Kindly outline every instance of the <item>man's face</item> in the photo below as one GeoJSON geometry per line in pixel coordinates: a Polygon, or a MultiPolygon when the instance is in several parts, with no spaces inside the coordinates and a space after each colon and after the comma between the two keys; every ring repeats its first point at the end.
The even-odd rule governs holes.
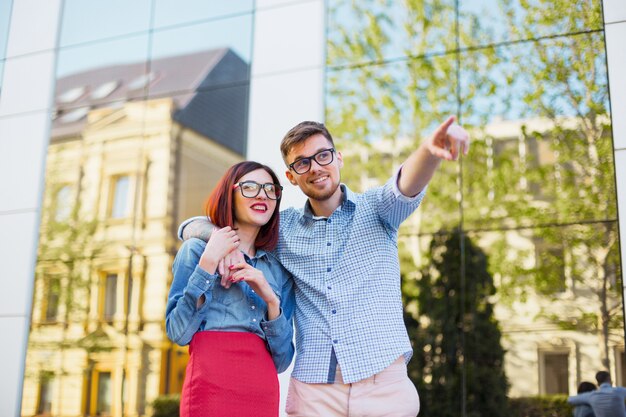
{"type": "MultiPolygon", "coordinates": [[[[309,171],[302,174],[298,174],[292,169],[287,170],[286,175],[291,183],[300,187],[303,193],[313,200],[324,201],[330,198],[338,189],[340,182],[340,169],[343,165],[342,157],[340,152],[336,151],[332,154],[332,162],[327,165],[322,166],[315,160],[311,158],[309,171]]],[[[312,157],[319,152],[333,147],[331,144],[322,134],[315,134],[300,144],[293,147],[287,156],[287,165],[304,158],[312,157]]]]}

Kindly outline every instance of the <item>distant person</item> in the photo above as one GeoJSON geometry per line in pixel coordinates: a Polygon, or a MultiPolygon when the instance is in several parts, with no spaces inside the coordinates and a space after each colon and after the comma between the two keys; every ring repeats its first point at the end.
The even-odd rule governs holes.
{"type": "Polygon", "coordinates": [[[596,374],[596,378],[599,388],[596,390],[582,393],[568,398],[569,403],[576,406],[586,404],[590,405],[596,417],[626,417],[626,409],[625,405],[626,393],[626,388],[622,387],[612,387],[610,374],[605,371],[600,371],[596,374]]]}
{"type": "Polygon", "coordinates": [[[180,404],[180,417],[236,416],[277,417],[279,413],[279,387],[277,373],[288,369],[294,354],[292,317],[295,303],[291,276],[271,253],[279,239],[279,206],[282,188],[274,172],[268,167],[255,162],[245,161],[232,166],[220,180],[207,202],[207,213],[218,228],[206,243],[198,239],[190,239],[184,242],[177,254],[173,266],[173,277],[166,310],[166,329],[168,337],[179,345],[189,345],[190,358],[187,368],[180,404]],[[220,283],[218,263],[225,255],[234,250],[241,254],[241,261],[230,266],[230,288],[224,288],[220,283]]]}
{"type": "MultiPolygon", "coordinates": [[[[585,403],[581,404],[575,406],[573,412],[573,417],[595,417],[593,410],[589,404],[585,403]]],[[[597,386],[591,382],[584,381],[579,384],[577,391],[578,394],[595,391],[597,388],[597,386]]]]}

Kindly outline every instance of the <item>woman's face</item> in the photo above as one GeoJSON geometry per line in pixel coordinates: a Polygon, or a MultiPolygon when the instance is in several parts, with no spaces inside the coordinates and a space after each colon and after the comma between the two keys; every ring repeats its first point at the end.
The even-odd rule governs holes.
{"type": "MultiPolygon", "coordinates": [[[[250,198],[246,197],[242,194],[242,185],[234,189],[235,222],[236,226],[249,225],[260,227],[268,223],[276,207],[276,201],[269,198],[263,188],[259,189],[259,193],[254,197],[250,198]]],[[[270,174],[263,169],[257,169],[241,177],[238,182],[240,184],[247,181],[252,181],[262,185],[268,183],[273,184],[274,182],[270,174]]],[[[244,191],[249,196],[249,188],[245,188],[244,191]]]]}

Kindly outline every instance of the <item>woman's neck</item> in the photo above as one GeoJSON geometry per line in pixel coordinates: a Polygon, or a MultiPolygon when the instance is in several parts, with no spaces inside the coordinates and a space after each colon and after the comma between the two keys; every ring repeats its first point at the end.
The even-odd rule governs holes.
{"type": "Polygon", "coordinates": [[[255,256],[256,252],[255,242],[258,234],[260,230],[260,227],[251,225],[243,224],[239,224],[235,221],[235,227],[237,230],[237,234],[240,240],[239,249],[246,254],[251,257],[255,256]]]}

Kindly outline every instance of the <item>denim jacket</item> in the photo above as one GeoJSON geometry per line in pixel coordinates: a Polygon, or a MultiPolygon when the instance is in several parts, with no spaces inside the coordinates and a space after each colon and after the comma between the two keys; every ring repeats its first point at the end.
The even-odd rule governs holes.
{"type": "Polygon", "coordinates": [[[262,250],[257,250],[256,257],[250,258],[244,255],[247,263],[262,271],[266,279],[281,302],[281,314],[273,320],[267,320],[267,305],[252,289],[248,284],[243,281],[232,285],[228,290],[221,286],[219,273],[211,274],[200,268],[198,264],[206,243],[198,239],[189,239],[183,243],[173,263],[173,281],[170,289],[166,311],[166,329],[169,339],[180,345],[188,345],[196,332],[208,330],[254,333],[264,340],[279,373],[287,369],[291,362],[294,354],[292,317],[295,303],[292,277],[272,255],[262,250]],[[204,293],[206,302],[198,309],[197,301],[204,293]]]}

